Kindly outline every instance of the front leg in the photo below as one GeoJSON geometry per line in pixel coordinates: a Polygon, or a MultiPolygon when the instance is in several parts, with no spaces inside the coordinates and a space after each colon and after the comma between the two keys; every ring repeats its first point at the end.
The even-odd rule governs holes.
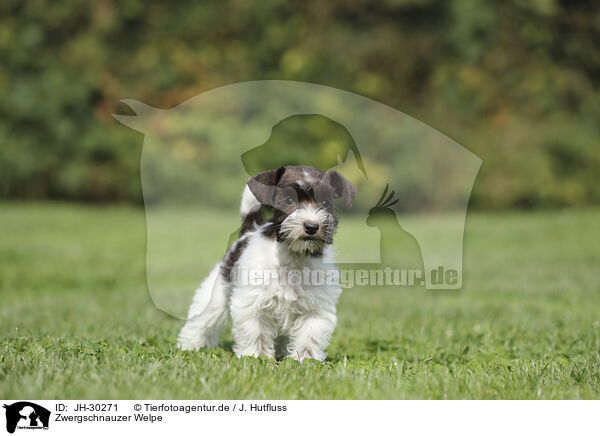
{"type": "Polygon", "coordinates": [[[288,356],[301,362],[308,357],[323,362],[327,356],[326,350],[328,346],[337,321],[335,309],[332,311],[322,311],[312,312],[302,316],[296,320],[290,335],[289,354],[288,356]]]}
{"type": "Polygon", "coordinates": [[[234,353],[239,357],[244,356],[255,356],[264,355],[270,358],[275,357],[275,341],[277,333],[274,323],[256,308],[252,304],[248,305],[240,304],[241,305],[232,304],[231,310],[232,324],[232,331],[235,343],[233,349],[234,353]]]}

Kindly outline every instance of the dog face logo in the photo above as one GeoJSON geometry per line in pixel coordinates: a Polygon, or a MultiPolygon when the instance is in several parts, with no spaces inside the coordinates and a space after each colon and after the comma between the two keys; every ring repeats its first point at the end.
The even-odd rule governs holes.
{"type": "Polygon", "coordinates": [[[10,433],[14,433],[16,429],[48,429],[51,412],[45,408],[34,403],[22,401],[7,405],[2,405],[6,410],[6,430],[10,433]]]}

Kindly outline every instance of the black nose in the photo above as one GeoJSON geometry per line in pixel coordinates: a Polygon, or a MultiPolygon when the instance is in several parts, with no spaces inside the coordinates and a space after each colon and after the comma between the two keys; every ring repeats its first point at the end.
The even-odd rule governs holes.
{"type": "Polygon", "coordinates": [[[304,228],[305,232],[309,235],[313,235],[317,232],[319,228],[319,224],[314,222],[305,222],[304,224],[304,228]]]}

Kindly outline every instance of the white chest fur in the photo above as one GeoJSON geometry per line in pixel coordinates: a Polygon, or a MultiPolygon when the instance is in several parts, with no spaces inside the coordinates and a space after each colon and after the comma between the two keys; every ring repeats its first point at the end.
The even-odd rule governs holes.
{"type": "Polygon", "coordinates": [[[337,283],[336,269],[331,246],[326,246],[322,256],[316,257],[290,253],[285,244],[266,237],[258,231],[249,236],[248,244],[234,268],[234,275],[244,279],[232,288],[232,312],[238,312],[243,307],[245,312],[253,312],[253,316],[258,315],[275,328],[278,334],[290,334],[297,319],[324,311],[335,311],[335,306],[341,291],[337,283]]]}

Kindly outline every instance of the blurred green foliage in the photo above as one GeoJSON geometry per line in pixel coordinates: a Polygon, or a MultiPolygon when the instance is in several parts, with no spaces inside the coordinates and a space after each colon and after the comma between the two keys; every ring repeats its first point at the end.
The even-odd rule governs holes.
{"type": "Polygon", "coordinates": [[[117,123],[110,115],[120,110],[119,99],[131,97],[160,108],[170,108],[204,91],[233,82],[262,79],[285,79],[318,83],[365,95],[421,119],[479,155],[484,161],[473,193],[472,204],[480,208],[543,207],[600,204],[600,125],[597,118],[600,113],[600,4],[591,1],[513,0],[502,2],[480,2],[473,0],[386,0],[374,3],[363,0],[228,2],[168,2],[63,0],[59,2],[4,0],[0,5],[0,196],[10,198],[56,198],[86,201],[142,201],[138,168],[143,136],[117,123]]]}

